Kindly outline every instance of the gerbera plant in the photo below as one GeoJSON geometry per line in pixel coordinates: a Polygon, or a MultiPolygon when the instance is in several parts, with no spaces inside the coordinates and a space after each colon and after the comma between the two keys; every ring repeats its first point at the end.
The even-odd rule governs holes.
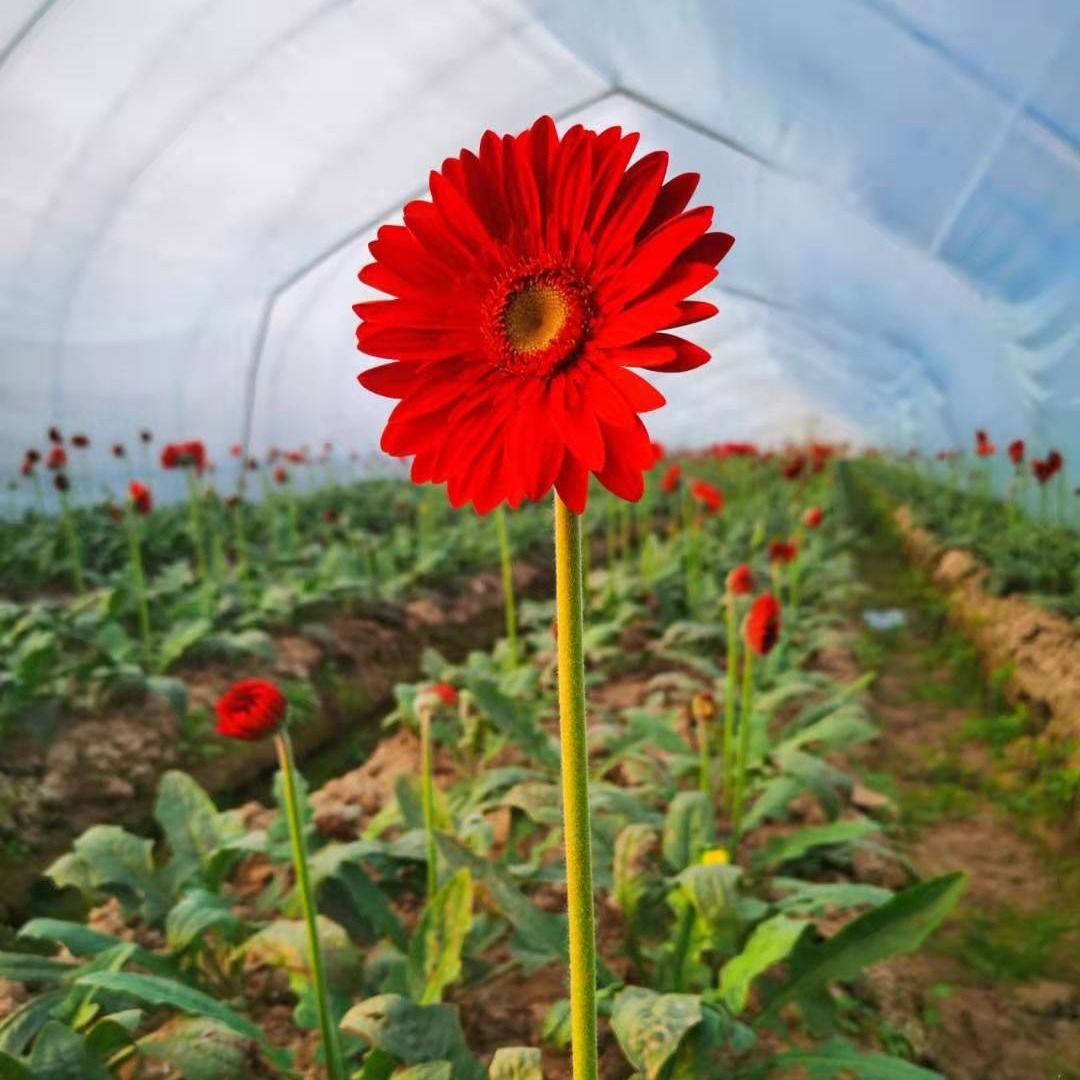
{"type": "Polygon", "coordinates": [[[619,498],[637,501],[657,455],[640,415],[664,404],[662,394],[630,368],[667,372],[689,371],[707,362],[709,353],[672,331],[715,314],[714,305],[690,297],[712,281],[733,237],[711,230],[713,210],[705,206],[688,209],[699,178],[686,172],[667,180],[668,154],[654,150],[631,163],[639,138],[614,127],[596,133],[577,124],[560,137],[551,118],[543,117],[519,136],[484,134],[477,152],[464,150],[430,175],[430,198],[407,204],[402,225],[384,225],[370,246],[374,261],[362,269],[359,280],[390,297],[357,304],[359,349],[388,361],[358,376],[368,390],[398,400],[381,438],[383,451],[411,459],[413,481],[445,483],[452,506],[471,504],[482,514],[505,502],[512,507],[554,491],[562,776],[568,897],[571,1017],[574,1080],[597,1076],[595,981],[596,967],[584,696],[582,531],[590,474],[619,498]]]}

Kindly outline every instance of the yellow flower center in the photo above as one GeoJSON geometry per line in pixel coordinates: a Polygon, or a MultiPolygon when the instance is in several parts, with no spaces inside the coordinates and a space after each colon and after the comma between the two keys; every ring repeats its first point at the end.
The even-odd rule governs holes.
{"type": "Polygon", "coordinates": [[[504,314],[506,336],[513,348],[520,352],[537,352],[550,346],[563,330],[570,314],[570,309],[563,291],[549,283],[538,282],[527,285],[508,299],[504,314]]]}

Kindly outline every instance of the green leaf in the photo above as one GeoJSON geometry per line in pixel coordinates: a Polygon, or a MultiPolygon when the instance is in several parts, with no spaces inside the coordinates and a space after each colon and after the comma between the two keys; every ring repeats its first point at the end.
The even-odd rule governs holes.
{"type": "Polygon", "coordinates": [[[156,819],[161,825],[172,855],[170,867],[174,887],[178,887],[190,877],[199,872],[212,853],[224,839],[218,827],[218,811],[211,798],[193,778],[181,771],[169,770],[160,779],[154,813],[156,819]]]}
{"type": "Polygon", "coordinates": [[[69,989],[65,988],[37,993],[0,1021],[0,1052],[15,1054],[23,1053],[43,1025],[51,1018],[54,1011],[64,1006],[69,993],[69,989]]]}
{"type": "Polygon", "coordinates": [[[799,748],[812,743],[822,749],[842,748],[875,738],[878,733],[876,727],[866,719],[860,707],[848,707],[836,711],[802,728],[783,740],[777,748],[778,752],[799,748]]]}
{"type": "Polygon", "coordinates": [[[426,1062],[450,1061],[454,1080],[484,1080],[485,1070],[468,1050],[456,1007],[444,1004],[421,1005],[401,995],[387,994],[364,1000],[349,1010],[341,1021],[342,1029],[410,1065],[426,1062]]]}
{"type": "Polygon", "coordinates": [[[902,1059],[884,1054],[859,1051],[842,1040],[835,1039],[817,1048],[791,1050],[773,1056],[767,1064],[768,1075],[772,1076],[776,1070],[795,1068],[803,1069],[811,1080],[831,1080],[836,1077],[853,1078],[860,1080],[946,1080],[942,1074],[913,1064],[902,1059]]]}
{"type": "Polygon", "coordinates": [[[809,924],[805,922],[792,920],[783,915],[777,915],[758,925],[754,930],[740,954],[727,962],[722,969],[719,990],[724,1003],[733,1014],[737,1015],[745,1009],[751,984],[755,978],[787,957],[809,924]]]}
{"type": "Polygon", "coordinates": [[[629,923],[633,922],[641,907],[662,885],[662,875],[658,866],[659,834],[655,828],[642,824],[630,824],[621,829],[616,838],[613,865],[613,893],[615,901],[629,923]]]}
{"type": "Polygon", "coordinates": [[[186,716],[188,701],[188,688],[186,683],[181,679],[172,676],[152,675],[146,678],[146,687],[148,691],[164,698],[179,718],[186,716]]]}
{"type": "Polygon", "coordinates": [[[662,850],[664,861],[675,870],[682,870],[696,862],[703,851],[712,846],[715,836],[713,808],[707,796],[701,791],[682,791],[677,794],[670,804],[663,827],[662,850]]]}
{"type": "Polygon", "coordinates": [[[243,1080],[251,1075],[249,1049],[252,1041],[217,1021],[204,1016],[174,1018],[150,1034],[138,1040],[138,1049],[142,1055],[167,1064],[186,1080],[243,1080]]]}
{"type": "Polygon", "coordinates": [[[825,913],[831,909],[844,909],[863,906],[876,907],[886,902],[894,895],[891,890],[871,885],[843,882],[814,883],[795,878],[773,878],[771,883],[773,888],[785,894],[774,903],[778,909],[790,915],[812,915],[825,913]]]}
{"type": "Polygon", "coordinates": [[[42,1029],[35,1041],[29,1062],[29,1073],[36,1080],[72,1080],[77,1077],[81,1080],[109,1080],[109,1074],[101,1063],[89,1057],[82,1037],[57,1020],[50,1020],[42,1029]]]}
{"type": "MultiPolygon", "coordinates": [[[[282,968],[286,971],[295,990],[310,984],[310,953],[304,920],[277,919],[237,947],[237,952],[256,962],[282,968]]],[[[320,914],[317,920],[320,947],[329,988],[339,993],[348,994],[358,989],[362,973],[363,961],[358,949],[350,942],[342,927],[320,914]]]]}
{"type": "Polygon", "coordinates": [[[125,972],[111,972],[103,971],[82,975],[76,979],[76,984],[101,988],[126,995],[152,1005],[168,1006],[192,1015],[206,1017],[217,1021],[236,1033],[257,1042],[269,1060],[283,1068],[288,1068],[288,1054],[268,1045],[260,1028],[225,1004],[196,989],[163,977],[125,972]]]}
{"type": "Polygon", "coordinates": [[[34,940],[58,942],[76,957],[93,956],[120,943],[120,939],[91,929],[83,924],[51,918],[35,918],[23,925],[18,932],[19,937],[34,940]]]}
{"type": "Polygon", "coordinates": [[[400,920],[392,908],[385,894],[372,880],[359,863],[336,859],[332,869],[324,870],[320,875],[316,871],[316,859],[337,848],[348,848],[353,845],[332,844],[318,852],[312,859],[312,873],[317,893],[318,907],[346,929],[352,939],[362,944],[371,945],[380,938],[387,937],[400,947],[405,948],[405,934],[400,920]]]}
{"type": "Polygon", "coordinates": [[[117,893],[123,903],[143,902],[148,920],[155,923],[168,909],[171,899],[160,884],[153,862],[153,842],[137,837],[114,825],[94,825],[74,842],[74,853],[88,866],[90,877],[96,887],[117,893]]]}
{"type": "Polygon", "coordinates": [[[46,984],[63,982],[77,967],[70,963],[34,954],[5,952],[0,952],[0,978],[28,984],[46,984]]]}
{"type": "Polygon", "coordinates": [[[27,1068],[19,1060],[0,1050],[0,1080],[33,1080],[27,1068]]]}
{"type": "Polygon", "coordinates": [[[753,860],[756,867],[763,868],[781,865],[798,859],[815,848],[850,843],[880,831],[880,826],[875,822],[865,819],[852,819],[834,822],[824,825],[807,827],[790,834],[776,838],[757,853],[753,860]]]}
{"type": "Polygon", "coordinates": [[[676,1053],[683,1038],[702,1020],[702,1004],[699,996],[690,994],[660,994],[643,988],[631,987],[620,992],[615,999],[612,1014],[612,1028],[624,1053],[633,1066],[643,1072],[646,1080],[659,1080],[663,1068],[676,1053]]]}
{"type": "Polygon", "coordinates": [[[213,928],[233,929],[239,925],[239,920],[225,899],[204,889],[192,889],[185,893],[179,902],[169,911],[166,921],[166,940],[170,949],[177,952],[184,951],[213,928]]]}
{"type": "Polygon", "coordinates": [[[558,766],[558,755],[550,738],[539,723],[535,721],[518,702],[501,692],[492,681],[486,678],[471,677],[466,680],[467,687],[472,694],[476,704],[498,730],[524,751],[527,760],[551,767],[558,766]]]}
{"type": "Polygon", "coordinates": [[[468,869],[463,867],[454,873],[439,889],[429,903],[409,948],[409,978],[411,995],[424,1005],[440,1001],[444,989],[460,976],[462,949],[472,923],[472,880],[468,869]]]}
{"type": "Polygon", "coordinates": [[[849,979],[882,960],[897,954],[913,951],[954,907],[965,886],[966,876],[961,873],[951,873],[922,882],[901,892],[881,906],[859,917],[823,943],[811,945],[805,937],[793,953],[788,980],[770,1000],[761,1019],[773,1016],[788,1002],[804,999],[835,981],[849,979]]]}
{"type": "Polygon", "coordinates": [[[498,1049],[494,1055],[488,1073],[489,1080],[543,1080],[541,1065],[541,1052],[536,1048],[512,1047],[498,1049]]]}
{"type": "Polygon", "coordinates": [[[448,1061],[437,1061],[415,1065],[394,1074],[393,1080],[453,1080],[452,1063],[448,1061]]]}
{"type": "Polygon", "coordinates": [[[201,617],[175,623],[161,641],[158,650],[158,663],[164,671],[177,661],[196,643],[212,631],[212,625],[209,620],[201,617]]]}
{"type": "Polygon", "coordinates": [[[720,930],[731,928],[737,920],[738,886],[743,872],[739,866],[731,864],[699,865],[688,867],[677,878],[684,893],[696,912],[709,926],[714,933],[720,930]]]}

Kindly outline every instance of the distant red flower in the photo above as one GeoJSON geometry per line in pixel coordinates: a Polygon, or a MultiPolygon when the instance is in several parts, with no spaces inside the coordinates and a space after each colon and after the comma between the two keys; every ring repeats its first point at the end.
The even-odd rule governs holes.
{"type": "Polygon", "coordinates": [[[20,468],[21,474],[25,477],[29,477],[34,474],[35,462],[28,455],[23,461],[20,468]]]}
{"type": "Polygon", "coordinates": [[[753,591],[755,586],[752,572],[750,566],[744,563],[733,568],[726,577],[726,585],[727,591],[736,596],[747,595],[753,591]]]}
{"type": "Polygon", "coordinates": [[[134,511],[141,515],[146,515],[151,512],[153,505],[151,491],[147,486],[137,481],[132,481],[129,485],[128,493],[130,502],[134,511]]]}
{"type": "Polygon", "coordinates": [[[89,447],[90,443],[88,436],[81,434],[76,434],[71,437],[71,442],[72,446],[78,449],[85,449],[89,447]]]}
{"type": "Polygon", "coordinates": [[[139,434],[140,441],[148,445],[153,439],[152,432],[147,429],[142,429],[139,434]]]}
{"type": "Polygon", "coordinates": [[[1034,477],[1040,486],[1048,482],[1053,476],[1055,471],[1046,460],[1036,459],[1032,459],[1031,464],[1031,470],[1034,477]]]}
{"type": "Polygon", "coordinates": [[[1025,454],[1025,444],[1023,439],[1017,439],[1010,442],[1008,449],[1008,455],[1013,464],[1018,466],[1023,463],[1025,454]]]}
{"type": "Polygon", "coordinates": [[[716,513],[722,510],[724,505],[724,496],[722,491],[702,479],[696,479],[691,482],[690,491],[691,495],[697,502],[711,513],[716,513]]]}
{"type": "Polygon", "coordinates": [[[444,705],[451,707],[457,704],[458,698],[458,692],[451,684],[444,682],[440,682],[435,684],[431,687],[432,691],[444,705]]]}
{"type": "Polygon", "coordinates": [[[768,550],[770,561],[776,563],[785,564],[789,563],[795,559],[798,553],[798,547],[796,541],[785,541],[775,540],[770,542],[768,550]]]}
{"type": "Polygon", "coordinates": [[[53,483],[55,488],[58,492],[65,493],[70,490],[70,482],[66,474],[62,472],[57,472],[53,479],[53,483]]]}
{"type": "Polygon", "coordinates": [[[982,429],[978,429],[975,434],[975,450],[977,455],[981,457],[993,456],[997,449],[995,444],[990,440],[986,431],[982,429]]]}
{"type": "Polygon", "coordinates": [[[748,647],[761,656],[767,655],[776,645],[780,635],[781,623],[781,609],[779,603],[772,593],[764,593],[755,600],[747,616],[744,626],[744,638],[748,647]]]}
{"type": "Polygon", "coordinates": [[[1062,454],[1058,451],[1053,449],[1047,454],[1046,461],[1048,467],[1052,470],[1052,474],[1055,474],[1061,470],[1063,466],[1064,460],[1062,454]]]}
{"type": "Polygon", "coordinates": [[[112,453],[115,458],[120,459],[124,458],[126,454],[125,446],[121,443],[114,443],[112,446],[112,453]]]}
{"type": "Polygon", "coordinates": [[[238,458],[242,456],[243,452],[243,448],[240,443],[235,443],[230,446],[230,455],[234,458],[238,458]]]}
{"type": "Polygon", "coordinates": [[[817,506],[812,506],[807,509],[804,514],[802,520],[805,527],[809,529],[817,529],[823,521],[823,510],[817,506]]]}
{"type": "Polygon", "coordinates": [[[466,150],[430,175],[431,200],[406,205],[403,226],[384,226],[370,247],[375,261],[360,272],[361,281],[395,298],[357,304],[359,350],[393,362],[363,372],[358,379],[369,391],[399,399],[381,439],[384,452],[413,459],[412,480],[446,484],[450,503],[487,512],[505,500],[513,507],[555,489],[573,512],[585,510],[590,472],[618,497],[637,501],[655,454],[640,414],[664,405],[664,397],[629,367],[662,372],[688,371],[709,361],[709,352],[670,331],[715,315],[714,305],[687,299],[710,282],[734,240],[711,229],[712,208],[686,210],[699,177],[686,173],[663,183],[669,155],[653,151],[627,168],[639,137],[613,128],[597,133],[575,125],[560,138],[549,116],[515,137],[485,133],[477,155],[466,150]]]}
{"type": "Polygon", "coordinates": [[[65,449],[60,445],[54,445],[49,452],[45,462],[48,469],[55,471],[65,468],[67,465],[67,455],[65,449]]]}
{"type": "Polygon", "coordinates": [[[216,711],[218,719],[217,732],[223,736],[254,742],[276,732],[284,720],[287,708],[287,701],[279,688],[272,682],[260,679],[244,679],[233,684],[216,703],[216,711]]]}
{"type": "Polygon", "coordinates": [[[279,485],[284,485],[288,483],[289,479],[289,474],[287,469],[283,466],[277,466],[273,471],[273,481],[279,485]]]}
{"type": "Polygon", "coordinates": [[[260,466],[258,460],[254,457],[248,457],[246,464],[246,468],[250,471],[257,471],[260,466]]]}
{"type": "Polygon", "coordinates": [[[196,439],[183,442],[166,444],[162,451],[161,458],[161,464],[165,469],[186,468],[194,468],[201,473],[207,467],[207,458],[204,444],[196,439]]]}
{"type": "Polygon", "coordinates": [[[330,507],[325,509],[323,513],[324,522],[328,524],[336,524],[338,521],[340,516],[338,511],[334,508],[330,507]]]}
{"type": "Polygon", "coordinates": [[[31,448],[25,452],[24,460],[32,466],[38,463],[41,459],[41,455],[38,450],[31,448]]]}
{"type": "Polygon", "coordinates": [[[674,463],[668,467],[660,481],[660,488],[663,493],[667,494],[671,494],[678,488],[682,472],[682,468],[678,463],[674,463]]]}
{"type": "Polygon", "coordinates": [[[799,478],[803,473],[807,464],[807,459],[804,454],[799,453],[789,457],[781,464],[781,474],[784,479],[791,481],[799,478]]]}
{"type": "Polygon", "coordinates": [[[60,431],[56,426],[53,426],[48,429],[48,438],[50,442],[58,445],[63,443],[63,437],[60,431]]]}
{"type": "Polygon", "coordinates": [[[755,443],[728,441],[711,447],[711,453],[716,457],[722,459],[730,457],[754,457],[760,453],[755,443]]]}

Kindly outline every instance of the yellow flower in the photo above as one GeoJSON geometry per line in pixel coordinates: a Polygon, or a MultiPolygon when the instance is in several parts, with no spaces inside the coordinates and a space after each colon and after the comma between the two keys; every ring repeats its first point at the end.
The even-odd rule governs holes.
{"type": "Polygon", "coordinates": [[[705,851],[701,859],[702,865],[708,866],[729,864],[730,858],[728,851],[723,848],[716,848],[705,851]]]}

